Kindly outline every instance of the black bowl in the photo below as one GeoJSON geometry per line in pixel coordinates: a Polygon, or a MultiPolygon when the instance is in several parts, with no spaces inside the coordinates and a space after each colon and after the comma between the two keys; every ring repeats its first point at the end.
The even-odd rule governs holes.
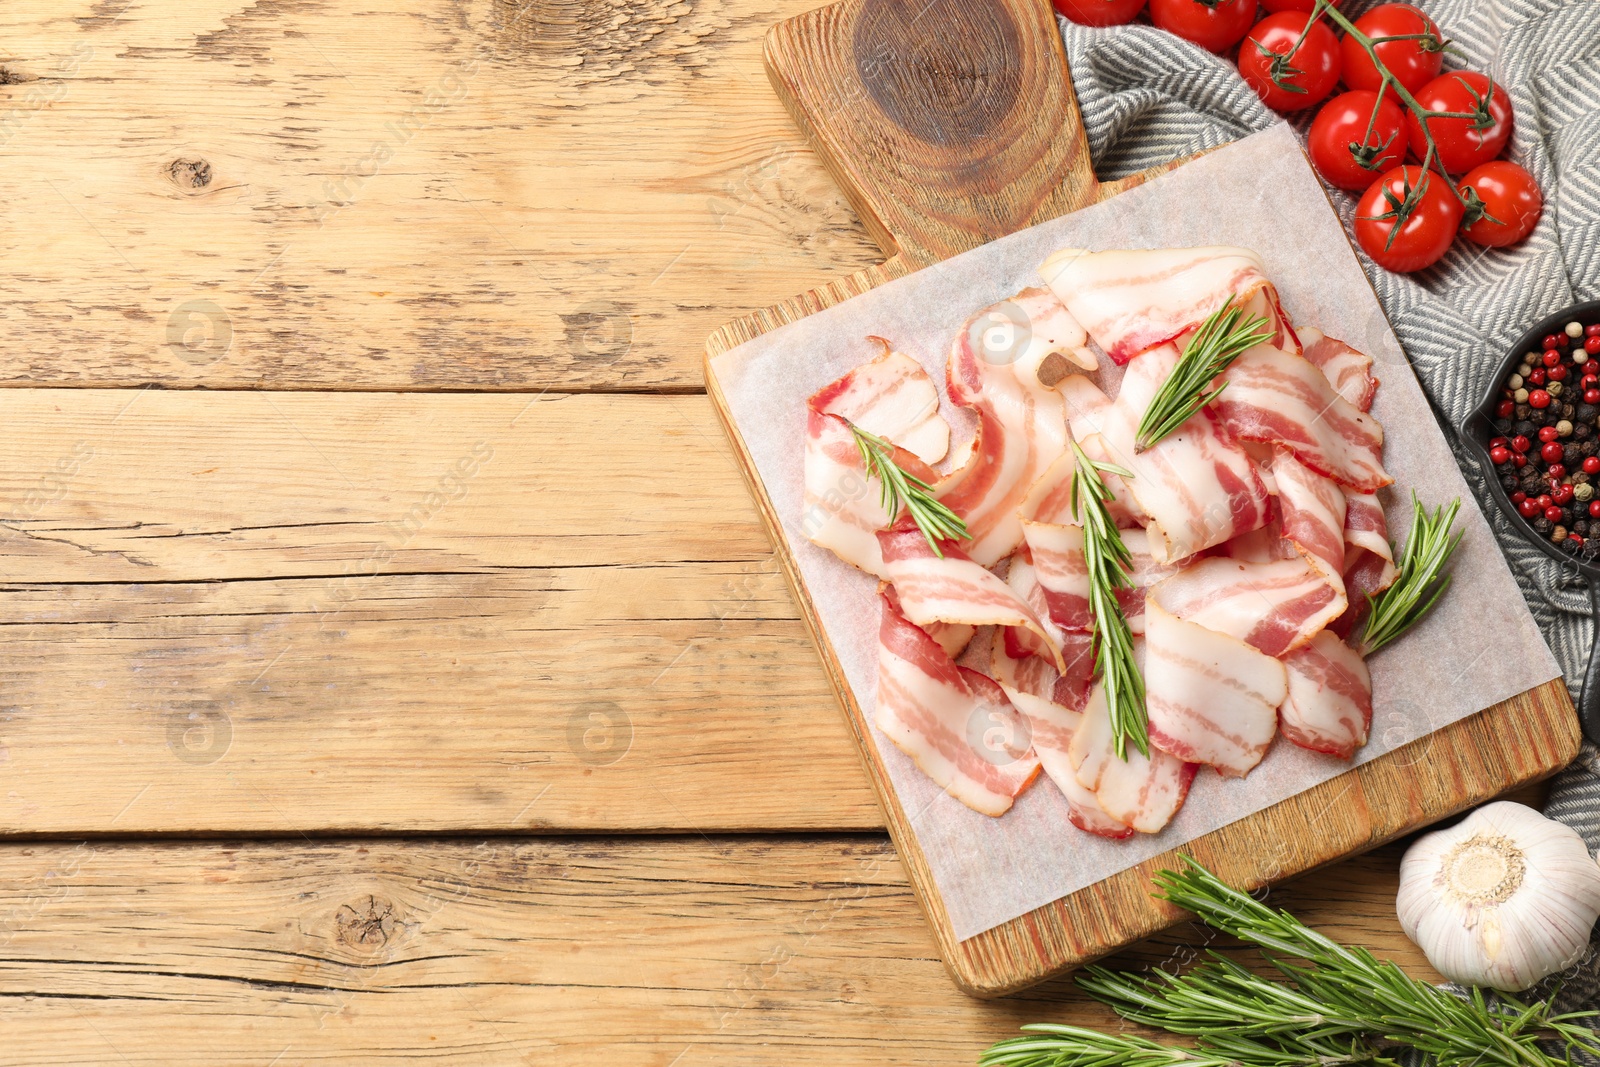
{"type": "Polygon", "coordinates": [[[1574,305],[1547,316],[1526,332],[1503,358],[1479,406],[1468,418],[1461,432],[1462,439],[1478,458],[1487,475],[1489,494],[1507,518],[1511,528],[1548,557],[1577,571],[1587,580],[1597,621],[1595,641],[1577,705],[1584,733],[1592,741],[1600,742],[1600,654],[1600,589],[1600,558],[1587,561],[1558,547],[1535,531],[1528,521],[1521,516],[1500,482],[1488,453],[1488,441],[1498,435],[1493,425],[1495,409],[1500,398],[1502,384],[1519,364],[1526,353],[1540,351],[1545,335],[1562,332],[1568,322],[1577,321],[1586,326],[1600,321],[1600,299],[1574,305]]]}

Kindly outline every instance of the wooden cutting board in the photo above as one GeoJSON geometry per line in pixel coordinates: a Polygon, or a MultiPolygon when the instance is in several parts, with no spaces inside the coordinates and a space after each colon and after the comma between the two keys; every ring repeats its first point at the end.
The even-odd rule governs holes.
{"type": "MultiPolygon", "coordinates": [[[[1045,0],[846,0],[777,25],[766,38],[766,64],[774,87],[888,256],[885,262],[722,327],[708,341],[708,358],[789,322],[996,238],[1104,199],[1153,176],[1150,172],[1112,183],[1095,180],[1057,26],[1045,0]]],[[[1579,728],[1565,684],[1556,679],[1182,847],[1231,883],[1251,890],[1364,850],[1564,767],[1579,750],[1579,728]]],[[[1182,914],[1150,898],[1150,873],[1173,864],[1174,852],[1159,856],[965,941],[956,940],[921,849],[877,754],[872,737],[785,544],[776,515],[710,374],[708,385],[885,808],[887,823],[957,985],[976,996],[1010,993],[1112,951],[1177,921],[1182,914]]]]}

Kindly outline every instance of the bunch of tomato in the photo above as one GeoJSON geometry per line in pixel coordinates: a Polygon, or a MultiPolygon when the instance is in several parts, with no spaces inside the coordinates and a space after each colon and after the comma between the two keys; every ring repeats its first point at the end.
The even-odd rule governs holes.
{"type": "MultiPolygon", "coordinates": [[[[1357,240],[1373,261],[1392,271],[1416,271],[1431,265],[1444,255],[1457,233],[1484,246],[1505,246],[1522,241],[1535,227],[1544,203],[1533,177],[1519,165],[1498,158],[1511,136],[1513,117],[1509,95],[1486,75],[1472,70],[1440,74],[1444,38],[1425,12],[1407,2],[1384,3],[1351,22],[1325,0],[1258,0],[1245,0],[1148,0],[1153,24],[1218,54],[1236,47],[1240,74],[1272,109],[1286,113],[1322,105],[1309,129],[1309,153],[1316,168],[1327,183],[1360,194],[1354,226],[1357,240]],[[1346,91],[1328,99],[1341,80],[1346,91]],[[1344,27],[1342,38],[1328,22],[1344,27]]],[[[1098,26],[1128,23],[1145,7],[1146,0],[1053,0],[1057,11],[1074,22],[1098,26]]]]}

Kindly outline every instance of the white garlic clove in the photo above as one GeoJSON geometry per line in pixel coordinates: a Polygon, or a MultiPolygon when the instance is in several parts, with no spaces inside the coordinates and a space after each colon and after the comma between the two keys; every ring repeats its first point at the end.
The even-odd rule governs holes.
{"type": "Polygon", "coordinates": [[[1583,955],[1600,909],[1600,869],[1575,831],[1521,804],[1497,802],[1482,806],[1453,827],[1425,835],[1412,845],[1402,860],[1397,910],[1403,928],[1441,974],[1456,982],[1510,991],[1520,990],[1576,962],[1583,955]]]}

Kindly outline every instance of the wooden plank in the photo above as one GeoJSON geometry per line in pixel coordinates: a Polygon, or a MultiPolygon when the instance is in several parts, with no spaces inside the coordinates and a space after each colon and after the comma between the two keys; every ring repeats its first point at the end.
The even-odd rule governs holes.
{"type": "MultiPolygon", "coordinates": [[[[10,845],[0,849],[0,998],[5,1015],[5,1059],[31,1065],[101,1063],[229,1067],[273,1063],[373,1063],[422,1058],[446,1064],[729,1065],[969,1065],[982,1048],[1031,1020],[1116,1026],[1109,1014],[1060,983],[1003,1001],[973,1001],[951,986],[892,848],[881,837],[812,839],[526,840],[391,842],[10,845]]],[[[1276,898],[1337,938],[1359,940],[1425,978],[1436,978],[1398,929],[1393,909],[1398,849],[1391,847],[1290,886],[1276,898]]],[[[1187,925],[1118,959],[1120,963],[1185,962],[1210,943],[1248,963],[1250,957],[1187,925]]]]}
{"type": "Polygon", "coordinates": [[[251,388],[699,389],[699,339],[722,321],[876,260],[870,241],[765,84],[759,42],[770,24],[813,5],[813,0],[723,0],[717,4],[575,0],[460,5],[456,0],[408,0],[371,7],[222,0],[19,0],[0,9],[5,76],[0,79],[0,196],[8,206],[0,305],[10,343],[0,355],[0,383],[251,388]]]}
{"type": "MultiPolygon", "coordinates": [[[[1046,8],[1020,0],[926,6],[903,0],[843,0],[776,26],[765,49],[772,82],[891,258],[882,266],[730,324],[707,340],[708,359],[781,323],[826,308],[845,296],[1119,191],[1125,186],[1099,186],[1090,170],[1059,37],[1046,8]]],[[[1559,679],[1484,710],[1435,734],[1184,846],[1234,884],[1256,888],[1348,856],[1561,768],[1576,755],[1580,738],[1570,696],[1559,679]],[[1441,766],[1415,770],[1434,746],[1451,755],[1441,766]]],[[[1151,866],[1175,863],[1172,851],[964,941],[958,942],[911,823],[879,758],[870,726],[845,677],[793,560],[775,532],[778,554],[853,730],[946,962],[958,986],[979,997],[1007,994],[1089,961],[1163,928],[1177,914],[1143,892],[1151,866]]],[[[770,532],[782,528],[709,367],[707,385],[770,532]]]]}
{"type": "Polygon", "coordinates": [[[704,397],[670,397],[17,390],[0,392],[10,442],[1,460],[0,614],[9,653],[0,664],[0,831],[13,833],[270,832],[329,830],[635,830],[881,828],[882,817],[704,397]],[[781,782],[771,772],[779,738],[786,754],[781,782]]]}

